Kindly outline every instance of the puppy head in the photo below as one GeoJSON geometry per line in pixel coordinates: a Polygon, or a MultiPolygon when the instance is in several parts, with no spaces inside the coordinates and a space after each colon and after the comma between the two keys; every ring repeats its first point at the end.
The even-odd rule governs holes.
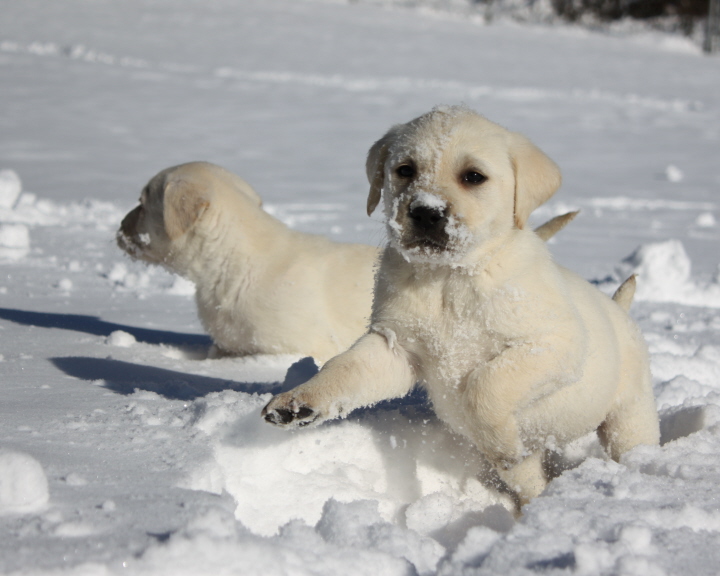
{"type": "Polygon", "coordinates": [[[128,213],[122,222],[116,236],[118,246],[134,258],[150,263],[170,266],[174,249],[201,218],[210,205],[211,189],[211,182],[206,176],[207,166],[203,163],[191,163],[163,170],[151,179],[143,189],[137,207],[128,213]]]}
{"type": "Polygon", "coordinates": [[[460,264],[465,255],[476,247],[517,227],[522,228],[533,209],[547,200],[560,186],[560,171],[554,163],[522,135],[510,132],[464,107],[440,107],[405,124],[395,126],[370,149],[366,166],[369,181],[368,214],[372,213],[383,197],[390,243],[409,261],[460,264]]]}

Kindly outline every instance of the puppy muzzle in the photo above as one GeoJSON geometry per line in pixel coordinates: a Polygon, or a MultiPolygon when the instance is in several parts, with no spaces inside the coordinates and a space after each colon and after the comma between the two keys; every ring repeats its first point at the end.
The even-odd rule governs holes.
{"type": "Polygon", "coordinates": [[[408,216],[409,220],[412,224],[412,232],[413,238],[417,244],[419,244],[439,249],[444,249],[448,244],[449,240],[449,236],[447,232],[448,218],[448,212],[447,207],[434,206],[430,206],[422,204],[411,203],[408,209],[408,216]]]}
{"type": "Polygon", "coordinates": [[[138,257],[143,248],[137,238],[137,224],[141,207],[138,206],[127,214],[122,221],[119,229],[116,235],[116,241],[118,246],[132,257],[138,257]]]}

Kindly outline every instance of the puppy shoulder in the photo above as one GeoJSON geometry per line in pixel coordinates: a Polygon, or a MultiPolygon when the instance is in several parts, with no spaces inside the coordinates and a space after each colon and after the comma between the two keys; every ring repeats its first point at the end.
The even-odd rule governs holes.
{"type": "Polygon", "coordinates": [[[548,326],[554,323],[558,328],[562,325],[568,329],[577,323],[577,315],[565,277],[564,269],[555,263],[545,243],[536,234],[526,230],[517,230],[510,249],[504,255],[503,265],[506,269],[505,281],[498,292],[498,299],[504,303],[508,310],[514,311],[508,315],[529,332],[538,331],[545,332],[548,326]]]}
{"type": "Polygon", "coordinates": [[[521,229],[513,230],[512,236],[500,258],[499,264],[506,272],[509,283],[529,284],[538,288],[545,286],[549,287],[558,283],[560,279],[558,269],[546,244],[537,235],[530,231],[521,229]]]}

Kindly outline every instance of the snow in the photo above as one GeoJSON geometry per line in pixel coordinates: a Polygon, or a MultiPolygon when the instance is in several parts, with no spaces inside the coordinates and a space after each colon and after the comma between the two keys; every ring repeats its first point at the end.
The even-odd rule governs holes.
{"type": "Polygon", "coordinates": [[[415,194],[409,206],[410,210],[420,206],[424,207],[433,208],[439,211],[444,211],[447,207],[447,202],[438,195],[429,193],[424,191],[420,191],[415,194]]]}
{"type": "Polygon", "coordinates": [[[2,449],[0,453],[0,515],[15,513],[31,513],[40,511],[47,505],[49,497],[47,479],[40,463],[27,454],[2,449]]]}
{"type": "Polygon", "coordinates": [[[719,240],[720,69],[716,59],[703,57],[691,40],[644,30],[600,33],[572,26],[545,26],[467,17],[457,3],[438,1],[417,10],[384,0],[352,3],[278,0],[67,0],[61,4],[30,0],[4,4],[0,30],[1,102],[0,205],[0,574],[263,574],[716,574],[720,558],[720,313],[719,240]],[[319,369],[313,360],[289,356],[217,358],[195,315],[193,285],[158,268],[133,263],[114,245],[115,232],[150,176],[168,165],[206,159],[239,173],[261,193],[267,210],[294,228],[378,246],[387,239],[381,216],[365,217],[367,148],[391,127],[440,105],[462,103],[533,140],[563,168],[564,188],[532,216],[532,226],[575,208],[582,212],[550,245],[557,260],[611,293],[630,272],[639,274],[633,313],[649,345],[655,392],[661,417],[662,447],[634,449],[619,464],[608,460],[592,434],[564,448],[552,463],[557,476],[517,521],[508,511],[511,502],[478,452],[441,426],[421,391],[310,430],[278,431],[261,421],[259,411],[272,394],[304,382],[319,369]]]}
{"type": "Polygon", "coordinates": [[[0,258],[11,260],[21,259],[28,254],[30,243],[30,235],[27,226],[20,224],[2,224],[0,227],[0,258]]]}
{"type": "Polygon", "coordinates": [[[115,330],[108,336],[106,341],[108,345],[121,347],[128,348],[132,346],[137,343],[136,338],[131,334],[122,330],[115,330]]]}
{"type": "MultiPolygon", "coordinates": [[[[389,240],[403,257],[408,261],[423,262],[433,265],[444,263],[449,263],[460,254],[472,245],[472,234],[464,224],[452,214],[447,219],[444,230],[449,240],[448,245],[450,249],[443,253],[439,253],[427,247],[421,246],[406,248],[401,241],[403,229],[398,219],[398,213],[401,197],[395,196],[386,217],[389,240]]],[[[407,209],[413,210],[418,207],[426,207],[443,213],[447,207],[447,201],[435,194],[421,190],[414,193],[407,209]]],[[[419,180],[421,186],[427,186],[427,175],[422,175],[419,180]]],[[[392,334],[388,341],[392,347],[396,335],[392,334]]]]}
{"type": "Polygon", "coordinates": [[[680,240],[671,239],[663,242],[642,245],[622,262],[619,268],[621,277],[637,274],[640,281],[636,295],[636,299],[657,302],[675,302],[693,306],[702,306],[720,308],[720,285],[717,277],[708,282],[698,283],[691,278],[691,262],[680,240]]]}

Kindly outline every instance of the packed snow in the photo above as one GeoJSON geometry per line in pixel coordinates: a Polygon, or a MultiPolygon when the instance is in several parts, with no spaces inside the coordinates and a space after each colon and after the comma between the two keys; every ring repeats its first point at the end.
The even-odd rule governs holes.
{"type": "Polygon", "coordinates": [[[0,29],[1,103],[0,166],[0,573],[33,575],[194,574],[322,575],[715,574],[720,563],[720,268],[720,60],[702,56],[694,41],[647,31],[619,36],[555,24],[548,26],[466,17],[436,1],[432,10],[407,8],[394,1],[188,0],[29,0],[4,3],[0,29]],[[663,445],[634,449],[619,464],[608,459],[593,434],[561,449],[552,464],[556,477],[517,521],[494,473],[473,447],[440,424],[421,390],[313,429],[286,432],[267,425],[258,414],[271,395],[304,382],[319,370],[313,359],[289,356],[215,357],[195,315],[193,285],[160,269],[131,262],[114,244],[116,230],[150,176],[168,166],[191,160],[211,160],[241,175],[263,196],[266,210],[296,229],[379,246],[386,241],[382,216],[365,217],[367,149],[394,124],[407,121],[437,105],[462,103],[533,139],[563,169],[564,187],[533,215],[533,225],[576,208],[581,215],[549,242],[556,259],[611,293],[631,272],[639,275],[633,314],[648,341],[663,445]]]}

